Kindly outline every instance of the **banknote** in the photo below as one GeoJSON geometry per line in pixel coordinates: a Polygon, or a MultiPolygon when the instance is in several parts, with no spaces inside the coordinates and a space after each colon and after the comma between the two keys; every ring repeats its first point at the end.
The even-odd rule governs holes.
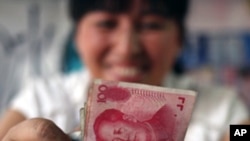
{"type": "Polygon", "coordinates": [[[107,81],[101,80],[95,80],[89,91],[88,101],[85,110],[84,128],[82,132],[84,132],[84,141],[183,141],[192,112],[195,101],[196,93],[193,91],[166,88],[148,85],[131,83],[107,81]]]}
{"type": "MultiPolygon", "coordinates": [[[[80,129],[82,131],[84,131],[85,123],[86,111],[84,107],[87,107],[85,106],[82,108],[80,110],[80,120],[81,118],[80,129]]],[[[83,139],[84,136],[84,132],[81,132],[81,138],[83,139]]]]}

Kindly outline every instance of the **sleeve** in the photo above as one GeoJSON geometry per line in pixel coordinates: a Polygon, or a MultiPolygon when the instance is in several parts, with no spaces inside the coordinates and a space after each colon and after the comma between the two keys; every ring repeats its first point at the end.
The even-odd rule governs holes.
{"type": "Polygon", "coordinates": [[[228,116],[228,121],[224,129],[226,129],[222,132],[220,137],[223,138],[229,135],[230,132],[229,125],[237,124],[241,124],[241,123],[249,118],[249,114],[246,106],[237,94],[238,93],[235,93],[235,97],[233,97],[230,107],[229,113],[228,116]]]}
{"type": "Polygon", "coordinates": [[[230,121],[229,121],[230,123],[228,124],[239,124],[248,119],[249,115],[248,111],[246,106],[240,97],[236,94],[236,95],[233,101],[232,102],[230,113],[230,121]]]}
{"type": "Polygon", "coordinates": [[[11,109],[15,110],[21,113],[27,118],[32,118],[40,116],[40,105],[37,97],[36,94],[37,93],[35,87],[35,80],[33,80],[26,84],[25,86],[17,95],[13,100],[11,103],[10,108],[11,109]]]}

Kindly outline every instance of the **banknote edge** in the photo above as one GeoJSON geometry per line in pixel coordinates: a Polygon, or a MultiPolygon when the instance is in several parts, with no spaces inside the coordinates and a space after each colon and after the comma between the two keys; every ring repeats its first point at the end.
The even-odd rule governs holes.
{"type": "Polygon", "coordinates": [[[181,94],[188,95],[196,97],[197,96],[197,92],[192,90],[183,89],[173,88],[158,86],[145,84],[137,83],[131,83],[119,81],[120,82],[112,81],[105,80],[99,79],[95,79],[94,81],[93,79],[93,84],[101,84],[105,82],[108,82],[117,83],[118,86],[125,87],[129,87],[134,88],[136,87],[142,89],[151,90],[161,92],[169,92],[171,94],[181,94]]]}

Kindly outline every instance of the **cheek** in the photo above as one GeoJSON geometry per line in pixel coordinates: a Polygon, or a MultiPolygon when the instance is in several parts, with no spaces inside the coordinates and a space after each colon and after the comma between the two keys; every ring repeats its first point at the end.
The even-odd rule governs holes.
{"type": "Polygon", "coordinates": [[[175,58],[178,53],[180,47],[179,44],[178,37],[174,34],[167,34],[161,33],[163,34],[153,34],[147,35],[142,38],[143,46],[144,46],[146,51],[154,65],[159,64],[159,65],[164,66],[163,64],[168,64],[172,62],[175,58]]]}
{"type": "Polygon", "coordinates": [[[92,28],[83,28],[80,33],[79,33],[77,38],[78,44],[77,43],[79,53],[80,53],[81,58],[83,58],[83,61],[90,67],[94,67],[92,66],[99,67],[96,65],[100,62],[102,54],[105,52],[106,48],[108,45],[108,36],[97,31],[96,29],[92,28]]]}

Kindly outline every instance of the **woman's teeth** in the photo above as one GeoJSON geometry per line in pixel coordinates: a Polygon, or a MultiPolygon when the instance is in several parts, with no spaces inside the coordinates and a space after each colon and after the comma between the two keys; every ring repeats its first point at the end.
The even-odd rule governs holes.
{"type": "Polygon", "coordinates": [[[117,74],[123,77],[132,77],[137,76],[140,72],[140,70],[138,68],[134,67],[124,68],[126,67],[117,67],[115,70],[116,74],[117,74]]]}

